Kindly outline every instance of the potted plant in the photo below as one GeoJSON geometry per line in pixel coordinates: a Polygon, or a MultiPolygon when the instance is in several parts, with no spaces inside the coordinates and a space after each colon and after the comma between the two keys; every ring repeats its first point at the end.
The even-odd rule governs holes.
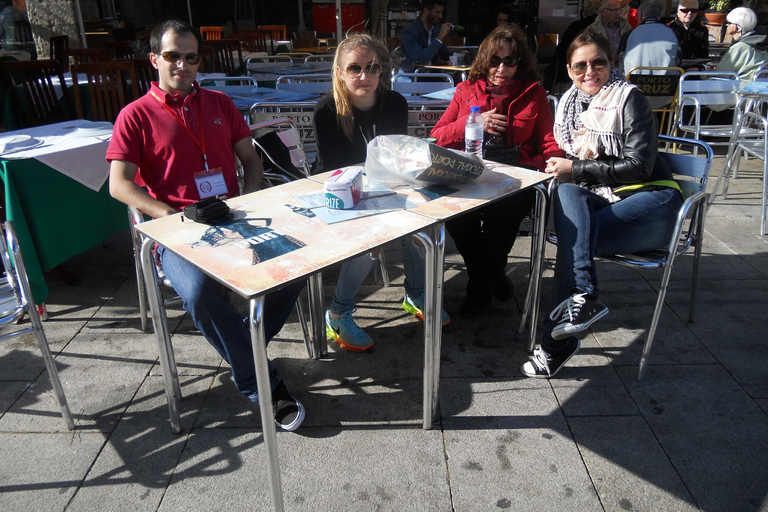
{"type": "Polygon", "coordinates": [[[710,0],[708,4],[708,8],[704,15],[710,25],[721,25],[726,22],[726,16],[730,9],[731,0],[710,0]]]}

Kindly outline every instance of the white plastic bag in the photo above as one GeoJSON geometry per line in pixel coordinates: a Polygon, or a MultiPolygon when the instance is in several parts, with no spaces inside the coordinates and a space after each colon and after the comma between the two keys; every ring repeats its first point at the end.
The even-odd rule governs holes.
{"type": "Polygon", "coordinates": [[[466,183],[477,178],[485,169],[483,161],[474,155],[437,146],[417,137],[402,135],[386,135],[374,138],[368,145],[365,167],[368,178],[390,187],[399,185],[454,184],[466,183]]]}

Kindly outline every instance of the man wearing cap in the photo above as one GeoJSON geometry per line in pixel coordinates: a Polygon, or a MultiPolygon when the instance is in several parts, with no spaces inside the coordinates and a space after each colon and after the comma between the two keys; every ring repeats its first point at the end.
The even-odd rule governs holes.
{"type": "Polygon", "coordinates": [[[728,25],[726,33],[732,37],[734,41],[717,66],[716,71],[733,71],[740,75],[742,86],[751,80],[755,73],[762,65],[768,63],[768,36],[754,32],[757,22],[757,16],[752,9],[744,7],[737,7],[728,13],[727,18],[728,25]]]}

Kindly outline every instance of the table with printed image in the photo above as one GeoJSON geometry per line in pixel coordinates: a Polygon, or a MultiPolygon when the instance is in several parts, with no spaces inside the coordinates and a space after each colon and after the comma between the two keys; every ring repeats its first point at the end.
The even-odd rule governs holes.
{"type": "MultiPolygon", "coordinates": [[[[415,236],[425,249],[425,288],[423,428],[430,429],[436,413],[439,381],[443,272],[446,219],[540,184],[549,179],[549,175],[487,162],[487,170],[474,182],[459,186],[429,186],[395,190],[378,213],[339,222],[326,222],[296,198],[323,196],[323,174],[227,200],[232,211],[230,219],[221,224],[212,226],[182,220],[182,213],[139,224],[136,228],[147,238],[141,250],[146,283],[156,283],[151,249],[154,243],[162,245],[250,302],[250,323],[262,423],[270,480],[270,493],[274,510],[284,510],[268,372],[262,313],[263,295],[292,282],[309,279],[312,332],[312,357],[321,357],[326,351],[321,271],[405,237],[415,236]]],[[[148,290],[173,430],[179,432],[181,428],[177,399],[179,393],[172,348],[158,288],[150,285],[148,290]]],[[[546,196],[541,194],[540,207],[546,207],[546,196]]],[[[533,272],[531,278],[538,278],[541,272],[533,272]]],[[[366,208],[361,202],[356,208],[366,208]]]]}

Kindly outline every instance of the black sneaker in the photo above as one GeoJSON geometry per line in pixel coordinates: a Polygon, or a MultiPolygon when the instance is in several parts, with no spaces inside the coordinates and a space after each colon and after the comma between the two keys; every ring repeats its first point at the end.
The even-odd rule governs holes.
{"type": "Polygon", "coordinates": [[[550,319],[558,323],[553,329],[551,335],[554,340],[561,340],[573,336],[586,330],[596,321],[608,314],[609,310],[606,306],[596,299],[589,297],[587,293],[578,293],[571,296],[562,302],[554,309],[550,315],[550,319]]]}
{"type": "Polygon", "coordinates": [[[524,375],[534,378],[549,378],[555,375],[564,365],[580,348],[580,341],[576,338],[571,338],[563,350],[554,354],[550,354],[540,347],[535,349],[533,354],[530,360],[522,365],[521,370],[524,375]]]}
{"type": "Polygon", "coordinates": [[[301,424],[305,417],[305,411],[303,405],[292,396],[282,381],[276,387],[272,392],[272,399],[275,422],[277,426],[286,431],[295,431],[301,424]]]}

